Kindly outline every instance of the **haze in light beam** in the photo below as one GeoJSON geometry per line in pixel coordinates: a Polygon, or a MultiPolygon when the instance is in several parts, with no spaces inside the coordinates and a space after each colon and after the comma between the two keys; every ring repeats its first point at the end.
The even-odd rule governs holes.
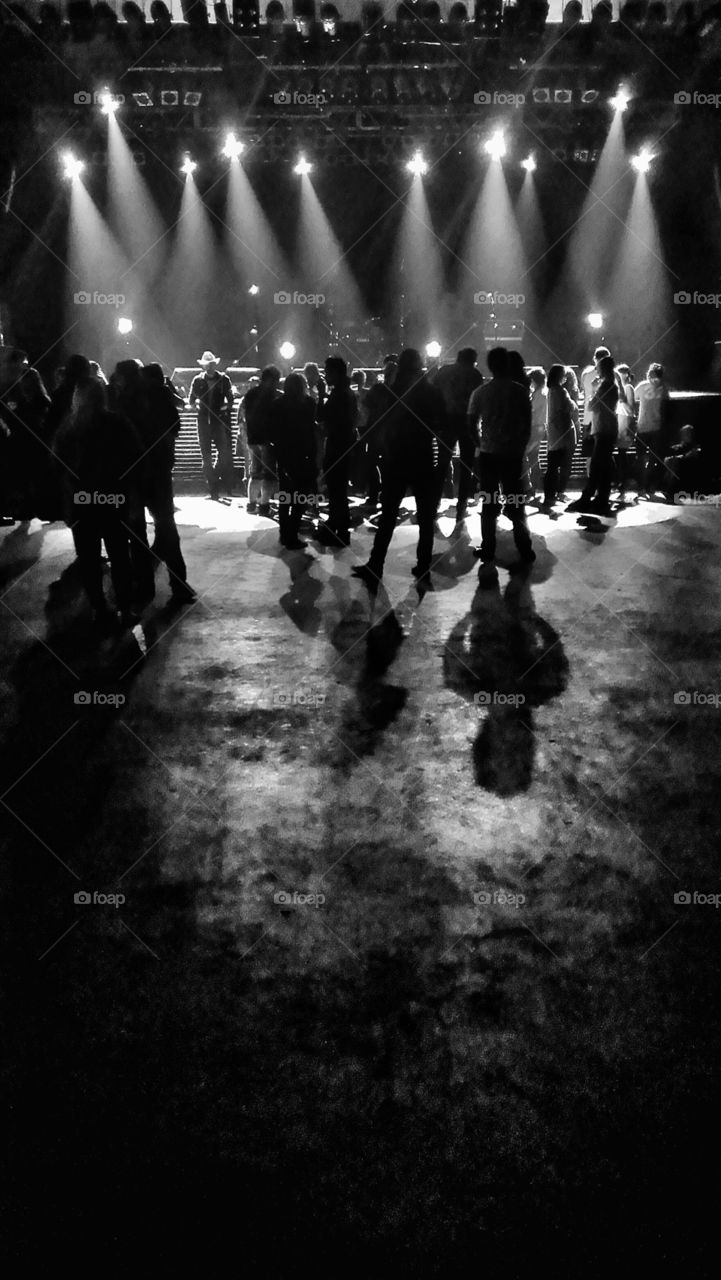
{"type": "Polygon", "coordinates": [[[173,338],[174,362],[178,364],[192,364],[203,349],[211,348],[227,360],[233,358],[232,353],[216,351],[223,328],[220,308],[218,304],[218,281],[227,279],[227,271],[223,271],[218,259],[209,216],[192,175],[185,179],[179,217],[176,224],[171,252],[160,290],[165,312],[173,318],[173,338]]]}
{"type": "Polygon", "coordinates": [[[452,341],[456,335],[447,333],[447,302],[440,245],[433,231],[430,213],[421,177],[415,176],[406,197],[395,250],[392,276],[394,288],[401,303],[401,317],[403,324],[401,335],[402,345],[418,348],[423,353],[426,344],[431,340],[452,341]]]}
{"type": "Polygon", "coordinates": [[[641,365],[633,370],[638,380],[644,377],[649,363],[656,360],[673,361],[678,334],[677,317],[672,299],[675,285],[665,264],[663,251],[646,176],[639,174],[636,180],[631,207],[627,220],[627,230],[617,256],[609,293],[609,306],[613,319],[614,342],[618,344],[619,356],[632,366],[639,360],[641,365]]]}

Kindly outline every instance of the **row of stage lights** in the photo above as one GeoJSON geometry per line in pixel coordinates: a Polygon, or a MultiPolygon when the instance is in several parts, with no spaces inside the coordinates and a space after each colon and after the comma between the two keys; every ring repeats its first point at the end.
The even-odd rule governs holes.
{"type": "MultiPolygon", "coordinates": [[[[499,161],[505,157],[508,149],[502,129],[498,129],[484,144],[483,149],[494,160],[499,161]]],[[[238,162],[246,148],[244,143],[229,131],[220,155],[232,162],[238,162]]],[[[428,173],[429,165],[421,151],[417,150],[404,167],[413,177],[421,177],[428,173]]],[[[85,167],[83,162],[67,151],[63,156],[64,176],[70,179],[77,178],[85,167]]],[[[633,168],[640,173],[647,173],[655,155],[645,146],[630,162],[633,168]]],[[[109,91],[105,91],[98,96],[102,113],[111,117],[121,104],[109,91]]],[[[624,90],[620,89],[609,101],[615,112],[623,113],[632,99],[624,90]]],[[[295,175],[304,176],[311,173],[313,166],[302,154],[293,168],[295,175]]],[[[187,154],[179,169],[187,178],[196,171],[198,164],[187,154]]],[[[534,172],[538,166],[535,157],[532,153],[519,163],[529,173],[534,172]]]]}

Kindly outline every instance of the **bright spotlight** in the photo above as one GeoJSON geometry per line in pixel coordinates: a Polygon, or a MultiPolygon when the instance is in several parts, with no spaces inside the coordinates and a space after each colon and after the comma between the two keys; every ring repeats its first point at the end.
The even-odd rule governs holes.
{"type": "Polygon", "coordinates": [[[104,90],[99,96],[98,100],[100,104],[102,114],[109,116],[115,113],[118,109],[120,105],[120,101],[113,96],[108,90],[104,90]]]}
{"type": "Polygon", "coordinates": [[[618,112],[624,112],[628,106],[631,100],[630,96],[626,91],[619,89],[616,95],[610,99],[610,105],[618,112]]]}
{"type": "Polygon", "coordinates": [[[181,172],[187,176],[191,176],[197,168],[197,163],[192,160],[189,156],[186,156],[181,167],[181,172]]]}
{"type": "Polygon", "coordinates": [[[428,171],[428,165],[422,154],[418,149],[406,164],[406,170],[414,176],[424,176],[428,171]]]}
{"type": "Polygon", "coordinates": [[[252,296],[257,296],[260,292],[259,288],[256,284],[252,284],[248,289],[248,293],[252,296]]]}
{"type": "Polygon", "coordinates": [[[484,149],[492,159],[499,160],[506,154],[507,149],[505,139],[501,130],[499,128],[484,145],[484,149]]]}
{"type": "Polygon", "coordinates": [[[604,318],[601,313],[589,313],[587,320],[588,325],[591,329],[600,330],[603,328],[604,318]]]}
{"type": "Polygon", "coordinates": [[[638,172],[642,174],[649,172],[651,163],[655,157],[648,148],[642,148],[639,154],[631,159],[631,166],[638,172]]]}
{"type": "Polygon", "coordinates": [[[537,163],[533,154],[529,154],[529,156],[521,162],[521,165],[529,174],[535,171],[537,167],[537,163]]]}
{"type": "Polygon", "coordinates": [[[77,178],[84,170],[85,164],[70,152],[65,152],[62,157],[63,169],[63,175],[68,179],[72,180],[77,178]]]}
{"type": "Polygon", "coordinates": [[[226,137],[224,146],[221,154],[226,158],[232,161],[239,159],[245,149],[245,144],[241,141],[237,139],[234,133],[230,132],[226,137]]]}
{"type": "Polygon", "coordinates": [[[425,351],[426,356],[430,359],[437,359],[441,354],[441,344],[434,340],[426,344],[425,351]]]}
{"type": "Polygon", "coordinates": [[[293,170],[294,173],[300,176],[308,175],[312,170],[312,166],[305,157],[301,155],[293,170]]]}
{"type": "Polygon", "coordinates": [[[127,335],[133,331],[133,323],[131,319],[122,317],[117,320],[117,326],[118,332],[122,335],[127,335]]]}
{"type": "Polygon", "coordinates": [[[292,360],[296,353],[296,347],[290,342],[287,341],[282,343],[279,349],[279,353],[282,359],[286,361],[292,360]]]}

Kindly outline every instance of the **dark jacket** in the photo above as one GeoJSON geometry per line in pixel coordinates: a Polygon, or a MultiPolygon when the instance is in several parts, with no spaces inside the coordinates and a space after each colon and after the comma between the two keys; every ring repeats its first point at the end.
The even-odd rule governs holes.
{"type": "Polygon", "coordinates": [[[279,469],[299,480],[312,478],[315,483],[315,461],[317,445],[315,423],[316,404],[309,395],[299,400],[290,400],[281,394],[272,405],[270,417],[270,438],[274,446],[279,469]]]}
{"type": "Polygon", "coordinates": [[[233,402],[232,384],[228,374],[219,374],[217,378],[210,380],[205,372],[195,376],[191,385],[189,397],[190,406],[197,407],[198,427],[217,426],[221,425],[229,429],[231,428],[231,414],[233,402]]]}
{"type": "Polygon", "coordinates": [[[318,408],[318,420],[323,426],[325,438],[325,463],[341,457],[349,451],[357,441],[358,436],[356,424],[358,414],[357,401],[349,383],[332,387],[329,397],[318,408]]]}
{"type": "Polygon", "coordinates": [[[404,387],[397,379],[390,391],[394,401],[379,423],[381,451],[388,462],[394,465],[409,466],[421,465],[426,468],[433,468],[437,460],[437,440],[446,426],[447,418],[443,397],[424,374],[404,387]]]}
{"type": "Polygon", "coordinates": [[[274,387],[258,385],[249,389],[244,398],[242,406],[246,424],[247,441],[249,446],[261,446],[271,444],[271,426],[274,408],[282,394],[274,387]]]}

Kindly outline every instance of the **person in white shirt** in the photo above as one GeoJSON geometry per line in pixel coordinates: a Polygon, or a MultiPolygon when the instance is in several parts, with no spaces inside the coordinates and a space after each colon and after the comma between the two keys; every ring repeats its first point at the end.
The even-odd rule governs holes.
{"type": "Polygon", "coordinates": [[[546,434],[547,406],[546,374],[542,368],[534,368],[528,374],[531,390],[531,434],[525,455],[526,477],[526,496],[532,502],[543,487],[543,473],[540,466],[539,455],[540,445],[546,434]]]}
{"type": "Polygon", "coordinates": [[[638,405],[637,434],[637,447],[640,463],[639,496],[652,498],[659,475],[663,468],[670,397],[664,381],[664,371],[661,364],[653,363],[649,367],[646,379],[636,386],[636,398],[638,405]]]}

